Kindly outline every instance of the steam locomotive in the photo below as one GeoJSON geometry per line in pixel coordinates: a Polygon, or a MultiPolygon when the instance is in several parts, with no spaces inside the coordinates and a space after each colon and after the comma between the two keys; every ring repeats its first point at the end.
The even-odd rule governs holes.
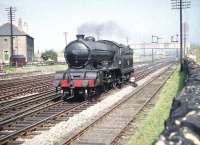
{"type": "Polygon", "coordinates": [[[104,91],[108,90],[113,87],[121,86],[125,82],[129,80],[131,75],[134,71],[133,66],[133,50],[127,46],[111,41],[107,40],[103,40],[95,41],[95,38],[90,36],[85,38],[84,35],[77,35],[77,40],[73,41],[67,45],[64,52],[64,56],[66,61],[68,65],[68,69],[66,71],[62,71],[56,72],[55,78],[55,82],[56,90],[61,90],[62,95],[64,99],[67,99],[78,96],[78,97],[82,97],[86,100],[88,100],[104,91]]]}

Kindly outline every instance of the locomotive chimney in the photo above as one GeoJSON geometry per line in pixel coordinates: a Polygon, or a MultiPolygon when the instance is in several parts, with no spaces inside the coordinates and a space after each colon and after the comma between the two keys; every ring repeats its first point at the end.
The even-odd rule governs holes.
{"type": "Polygon", "coordinates": [[[77,34],[77,36],[76,34],[77,40],[83,40],[85,35],[81,34],[77,34]]]}

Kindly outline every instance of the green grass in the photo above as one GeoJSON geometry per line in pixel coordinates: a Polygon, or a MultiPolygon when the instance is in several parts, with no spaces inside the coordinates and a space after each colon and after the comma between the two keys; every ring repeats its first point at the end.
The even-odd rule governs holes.
{"type": "Polygon", "coordinates": [[[16,70],[16,68],[9,66],[5,66],[4,69],[5,72],[8,73],[14,73],[16,70]]]}
{"type": "Polygon", "coordinates": [[[164,128],[164,121],[168,118],[172,102],[174,96],[176,96],[180,91],[183,87],[184,83],[183,79],[183,75],[179,70],[179,66],[164,86],[163,88],[162,88],[155,106],[149,113],[145,120],[139,123],[139,126],[134,135],[132,136],[127,144],[128,145],[151,145],[158,137],[161,132],[164,128]]]}

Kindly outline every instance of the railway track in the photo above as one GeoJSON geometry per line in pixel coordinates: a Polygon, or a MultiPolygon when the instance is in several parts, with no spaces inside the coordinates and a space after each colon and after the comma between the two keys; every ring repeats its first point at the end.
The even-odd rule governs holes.
{"type": "MultiPolygon", "coordinates": [[[[0,123],[0,129],[1,127],[0,136],[0,143],[5,144],[9,144],[13,143],[12,139],[14,139],[18,136],[25,134],[31,134],[31,131],[36,130],[34,129],[39,128],[43,130],[48,127],[49,128],[53,123],[53,125],[62,120],[65,120],[67,115],[68,117],[71,115],[78,113],[94,103],[90,102],[87,102],[87,101],[79,103],[70,103],[64,102],[61,100],[53,103],[51,102],[50,104],[46,103],[45,106],[43,103],[43,107],[33,110],[15,118],[12,118],[9,120],[4,121],[0,123]]],[[[17,143],[21,142],[15,141],[13,142],[17,143]]]]}
{"type": "Polygon", "coordinates": [[[25,113],[29,110],[31,110],[42,104],[56,100],[58,95],[54,90],[49,90],[49,91],[38,94],[33,95],[28,98],[25,98],[21,100],[16,100],[15,102],[7,104],[6,106],[5,103],[3,107],[0,108],[0,121],[2,121],[6,119],[4,118],[8,119],[19,115],[25,113]]]}
{"type": "Polygon", "coordinates": [[[24,77],[29,76],[36,75],[41,73],[41,71],[32,71],[24,73],[20,73],[6,74],[1,74],[0,76],[0,80],[11,79],[19,77],[24,77]]]}
{"type": "Polygon", "coordinates": [[[112,144],[114,145],[116,140],[120,137],[123,131],[130,122],[134,119],[136,115],[142,112],[147,105],[156,95],[165,83],[173,71],[174,70],[170,67],[171,68],[166,70],[168,71],[163,71],[159,76],[154,78],[150,81],[144,85],[138,88],[131,94],[130,94],[110,108],[104,113],[100,115],[94,119],[89,123],[73,134],[68,137],[64,144],[77,144],[75,145],[81,144],[79,145],[88,144],[97,144],[108,145],[112,144]]]}
{"type": "Polygon", "coordinates": [[[24,76],[12,79],[4,80],[0,80],[0,84],[1,88],[8,87],[12,86],[12,84],[18,85],[20,83],[24,83],[28,82],[33,81],[33,79],[34,77],[34,81],[36,79],[46,78],[45,77],[53,76],[53,74],[41,74],[43,75],[30,76],[22,77],[24,76]]]}
{"type": "Polygon", "coordinates": [[[42,82],[40,83],[36,83],[32,85],[28,86],[30,85],[26,86],[26,85],[21,88],[12,90],[11,92],[7,93],[4,94],[0,96],[0,101],[10,100],[11,99],[17,97],[21,97],[34,93],[41,92],[50,88],[51,86],[52,88],[52,86],[51,82],[47,82],[43,83],[42,82]]]}
{"type": "Polygon", "coordinates": [[[139,68],[135,71],[134,75],[136,79],[136,81],[138,81],[146,76],[151,73],[161,68],[166,65],[171,63],[172,62],[168,62],[164,63],[155,63],[147,66],[143,66],[139,68]]]}
{"type": "Polygon", "coordinates": [[[3,82],[0,82],[0,103],[20,96],[25,95],[36,92],[40,92],[48,89],[52,86],[51,81],[51,80],[53,76],[52,74],[48,75],[42,75],[33,77],[29,77],[24,79],[15,79],[11,81],[11,80],[3,82]]]}
{"type": "Polygon", "coordinates": [[[146,104],[144,108],[142,108],[140,112],[135,115],[135,116],[119,134],[117,137],[116,135],[116,137],[112,143],[112,145],[122,145],[127,144],[131,136],[133,136],[136,131],[140,126],[140,122],[143,122],[150,111],[155,105],[157,101],[158,97],[159,96],[156,96],[154,97],[146,104]]]}
{"type": "Polygon", "coordinates": [[[20,81],[16,82],[12,82],[8,83],[9,82],[5,82],[2,84],[0,84],[1,88],[2,89],[0,89],[2,93],[5,92],[9,91],[10,90],[18,89],[19,87],[23,87],[20,85],[24,84],[22,85],[31,85],[38,82],[41,82],[41,78],[43,81],[46,81],[52,78],[52,76],[48,76],[47,74],[47,76],[36,78],[38,77],[34,77],[31,79],[27,80],[23,80],[23,79],[20,81]]]}
{"type": "MultiPolygon", "coordinates": [[[[1,110],[0,119],[0,143],[10,144],[11,143],[22,143],[22,141],[15,140],[15,139],[20,137],[20,136],[24,138],[25,137],[33,135],[33,130],[40,130],[47,129],[51,126],[63,120],[68,120],[66,119],[89,107],[90,106],[95,104],[95,102],[86,102],[86,103],[83,108],[79,108],[78,106],[83,103],[79,103],[75,104],[77,105],[76,110],[74,110],[74,104],[63,102],[60,100],[60,96],[57,94],[52,94],[53,89],[48,91],[50,92],[36,94],[21,98],[13,99],[0,102],[0,105],[4,105],[3,106],[0,110],[1,110]],[[72,111],[70,114],[70,109],[69,109],[72,104],[73,108],[72,106],[72,111]],[[48,122],[50,122],[50,125],[48,125],[48,122]],[[63,117],[58,117],[61,115],[63,117]],[[67,108],[67,113],[66,111],[67,108]]],[[[147,75],[158,69],[162,66],[166,65],[167,64],[163,63],[159,65],[155,65],[155,66],[150,68],[142,74],[142,71],[138,71],[138,75],[140,75],[140,79],[146,75],[147,75]]]]}

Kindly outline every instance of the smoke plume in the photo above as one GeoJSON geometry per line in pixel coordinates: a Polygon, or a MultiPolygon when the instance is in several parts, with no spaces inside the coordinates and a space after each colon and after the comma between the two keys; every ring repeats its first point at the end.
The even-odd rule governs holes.
{"type": "Polygon", "coordinates": [[[78,34],[85,34],[87,37],[88,35],[96,37],[97,40],[101,39],[105,39],[114,40],[122,42],[122,41],[126,41],[127,37],[129,37],[129,35],[128,31],[127,31],[121,27],[116,23],[112,21],[109,21],[101,23],[89,22],[85,23],[79,26],[77,30],[78,34]]]}

